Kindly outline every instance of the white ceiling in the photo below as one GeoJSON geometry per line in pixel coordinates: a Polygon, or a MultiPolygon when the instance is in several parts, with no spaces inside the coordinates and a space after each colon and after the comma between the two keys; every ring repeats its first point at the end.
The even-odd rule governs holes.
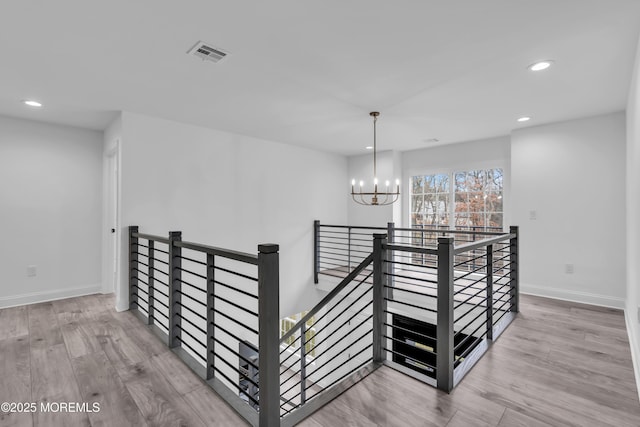
{"type": "Polygon", "coordinates": [[[202,1],[114,0],[97,2],[82,0],[4,0],[0,17],[0,114],[103,130],[118,110],[132,111],[238,133],[345,154],[360,154],[371,141],[370,111],[379,109],[379,149],[407,150],[427,146],[424,139],[435,138],[447,143],[508,134],[513,128],[624,110],[640,25],[640,0],[468,0],[446,1],[424,0],[340,0],[202,1]],[[219,64],[204,62],[185,53],[199,39],[229,51],[231,55],[219,64]],[[544,72],[532,73],[525,66],[541,59],[555,59],[555,66],[544,72]],[[19,103],[28,97],[43,101],[45,107],[37,111],[19,103]],[[522,126],[514,120],[525,114],[533,119],[522,126]]]}

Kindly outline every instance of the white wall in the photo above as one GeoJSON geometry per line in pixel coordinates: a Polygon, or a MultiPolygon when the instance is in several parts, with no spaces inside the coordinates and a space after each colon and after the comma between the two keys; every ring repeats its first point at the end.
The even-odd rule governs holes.
{"type": "MultiPolygon", "coordinates": [[[[127,225],[139,225],[142,232],[165,235],[170,229],[183,231],[183,239],[256,254],[258,243],[276,243],[280,245],[281,315],[287,315],[309,308],[319,296],[313,286],[312,232],[314,218],[329,223],[346,223],[348,198],[345,190],[347,163],[345,157],[131,113],[122,113],[121,175],[121,229],[124,248],[127,240],[126,229],[127,225]]],[[[122,268],[118,309],[127,309],[126,268],[122,268]]],[[[123,250],[120,261],[126,266],[127,252],[123,250]]]]}
{"type": "MultiPolygon", "coordinates": [[[[402,158],[402,170],[403,194],[409,194],[410,178],[416,175],[425,174],[455,172],[476,169],[502,168],[504,175],[504,185],[503,194],[505,210],[504,219],[505,228],[516,224],[511,221],[508,210],[510,202],[510,140],[508,136],[440,146],[404,152],[402,158]]],[[[402,205],[402,226],[409,226],[410,199],[406,197],[402,205]]]]}
{"type": "Polygon", "coordinates": [[[631,347],[634,357],[639,393],[640,391],[640,331],[638,313],[640,313],[640,42],[639,42],[629,95],[626,114],[627,124],[626,168],[627,178],[627,187],[626,191],[627,211],[626,224],[627,230],[627,286],[626,315],[631,347]]]}
{"type": "Polygon", "coordinates": [[[96,292],[100,290],[101,271],[102,145],[102,134],[98,132],[4,117],[0,117],[0,222],[3,232],[0,248],[0,270],[2,274],[0,290],[0,307],[23,304],[96,292]],[[27,277],[27,265],[37,265],[37,276],[27,277]]]}
{"type": "Polygon", "coordinates": [[[512,186],[512,222],[520,226],[521,239],[520,278],[522,291],[541,295],[622,308],[625,292],[625,120],[623,112],[607,115],[515,130],[512,134],[511,156],[512,186]],[[565,264],[574,264],[574,274],[565,273],[565,264]],[[531,211],[536,211],[537,220],[530,219],[531,211]]]}

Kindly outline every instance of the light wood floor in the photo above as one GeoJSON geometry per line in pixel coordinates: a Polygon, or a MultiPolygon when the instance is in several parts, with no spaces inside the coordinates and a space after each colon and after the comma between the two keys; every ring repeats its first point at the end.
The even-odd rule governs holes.
{"type": "MultiPolygon", "coordinates": [[[[566,426],[640,426],[640,410],[623,316],[619,311],[534,297],[522,296],[522,313],[457,388],[448,395],[388,368],[382,367],[299,425],[308,427],[328,426],[566,426]]],[[[0,310],[0,402],[100,402],[100,412],[63,414],[37,412],[32,414],[0,413],[0,426],[240,426],[245,424],[221,399],[193,374],[130,313],[114,313],[112,297],[97,295],[0,310]]]]}

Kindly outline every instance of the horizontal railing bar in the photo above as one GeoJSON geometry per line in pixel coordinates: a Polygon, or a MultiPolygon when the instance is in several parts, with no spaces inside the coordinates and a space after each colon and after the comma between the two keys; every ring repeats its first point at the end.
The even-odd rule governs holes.
{"type": "Polygon", "coordinates": [[[383,347],[383,351],[384,350],[392,354],[395,354],[420,364],[428,367],[432,369],[437,369],[436,367],[427,363],[423,361],[421,361],[397,351],[383,347]]]}
{"type": "Polygon", "coordinates": [[[241,273],[231,270],[219,266],[215,266],[214,268],[219,271],[221,271],[240,277],[257,282],[258,280],[257,278],[241,273]]]}
{"type": "Polygon", "coordinates": [[[419,306],[417,305],[404,302],[387,298],[386,297],[383,299],[389,302],[396,303],[416,308],[435,313],[437,313],[437,310],[419,306]]]}
{"type": "Polygon", "coordinates": [[[183,268],[181,267],[176,267],[177,270],[187,273],[200,278],[207,280],[207,277],[208,276],[197,273],[191,271],[183,268]]]}
{"type": "MultiPolygon", "coordinates": [[[[486,291],[486,287],[480,289],[474,294],[471,295],[466,299],[454,306],[454,310],[458,309],[460,306],[464,305],[474,298],[486,291]]],[[[466,294],[464,295],[468,295],[470,294],[466,294]]]]}
{"type": "MultiPolygon", "coordinates": [[[[486,280],[488,277],[488,275],[485,275],[480,278],[474,280],[469,284],[468,284],[454,292],[454,295],[456,295],[463,292],[477,284],[481,282],[486,280]]],[[[486,285],[484,287],[486,290],[486,285]]],[[[455,285],[455,280],[454,283],[455,285]]]]}
{"type": "Polygon", "coordinates": [[[197,290],[205,293],[207,292],[206,289],[201,288],[192,284],[181,279],[175,279],[177,280],[181,283],[189,286],[197,290]]]}
{"type": "Polygon", "coordinates": [[[169,264],[168,262],[157,258],[154,259],[155,262],[159,262],[163,264],[168,266],[169,264]]]}
{"type": "MultiPolygon", "coordinates": [[[[339,343],[348,337],[351,333],[355,331],[362,326],[374,316],[370,314],[366,319],[361,322],[354,328],[350,330],[340,338],[325,349],[319,354],[314,357],[314,361],[315,361],[334,347],[339,343]]],[[[350,344],[354,344],[372,332],[372,329],[370,329],[350,344]]]]}
{"type": "Polygon", "coordinates": [[[138,246],[146,248],[149,248],[149,246],[139,243],[133,242],[131,242],[130,245],[134,246],[138,246]]]}
{"type": "Polygon", "coordinates": [[[436,249],[421,247],[410,246],[406,246],[391,244],[383,244],[383,248],[388,250],[408,252],[415,253],[419,253],[433,255],[437,255],[437,251],[436,249]]]}
{"type": "MultiPolygon", "coordinates": [[[[488,301],[488,297],[484,297],[481,301],[474,305],[467,311],[463,314],[457,318],[454,319],[454,323],[459,322],[468,314],[472,312],[484,302],[488,301]]],[[[486,307],[484,311],[483,309],[478,316],[471,321],[462,329],[457,332],[456,335],[466,328],[467,327],[469,323],[473,323],[479,316],[487,312],[486,307]]]]}
{"type": "Polygon", "coordinates": [[[201,327],[197,325],[185,317],[180,314],[181,313],[176,313],[177,316],[188,323],[195,328],[200,332],[206,336],[207,335],[207,331],[201,327]]]}
{"type": "Polygon", "coordinates": [[[465,244],[458,246],[454,246],[454,255],[456,255],[469,251],[480,248],[506,240],[517,237],[515,234],[502,234],[495,237],[482,240],[465,244]]]}
{"type": "Polygon", "coordinates": [[[239,392],[248,397],[254,404],[259,405],[259,402],[254,398],[248,394],[246,390],[242,389],[238,384],[230,379],[230,378],[214,365],[211,365],[215,372],[219,373],[225,380],[234,386],[239,390],[239,392]]]}
{"type": "MultiPolygon", "coordinates": [[[[397,329],[417,335],[423,338],[424,338],[436,341],[436,338],[408,329],[397,325],[389,324],[385,322],[383,325],[396,329],[397,329]]],[[[396,314],[396,313],[385,311],[385,313],[392,314],[396,314]]]]}
{"type": "Polygon", "coordinates": [[[156,268],[157,267],[152,267],[153,270],[167,276],[169,276],[168,272],[166,272],[156,268]]]}
{"type": "Polygon", "coordinates": [[[399,291],[413,294],[428,297],[436,297],[436,295],[432,295],[426,294],[422,292],[411,290],[401,288],[392,286],[385,285],[382,287],[396,291],[399,291]]]}
{"type": "Polygon", "coordinates": [[[163,253],[168,255],[169,253],[168,251],[162,250],[158,248],[154,247],[153,250],[158,252],[163,253]]]}
{"type": "Polygon", "coordinates": [[[511,313],[513,313],[509,310],[505,310],[497,319],[494,319],[492,326],[495,326],[506,314],[511,313]]]}
{"type": "Polygon", "coordinates": [[[200,265],[206,266],[207,264],[207,263],[200,260],[197,260],[193,258],[187,257],[182,255],[178,258],[185,260],[196,263],[200,265]]]}
{"type": "Polygon", "coordinates": [[[291,329],[281,337],[280,342],[281,343],[285,342],[287,338],[293,335],[297,329],[299,329],[304,324],[323,307],[326,305],[356,277],[367,266],[373,261],[373,252],[369,256],[350,273],[331,291],[317,304],[291,329]]]}
{"type": "MultiPolygon", "coordinates": [[[[259,369],[259,366],[238,352],[234,350],[227,345],[221,341],[214,337],[213,340],[218,344],[219,344],[232,354],[238,357],[256,369],[259,369]]],[[[213,351],[210,352],[215,355],[218,354],[213,351]]]]}
{"type": "MultiPolygon", "coordinates": [[[[190,295],[178,290],[173,291],[185,297],[206,308],[207,307],[207,303],[199,300],[190,295]]],[[[178,304],[183,307],[185,306],[182,304],[178,304]]]]}
{"type": "Polygon", "coordinates": [[[188,310],[190,313],[206,321],[207,321],[207,318],[199,313],[198,313],[192,309],[188,306],[182,305],[179,306],[183,309],[184,309],[188,310]]]}
{"type": "Polygon", "coordinates": [[[456,277],[454,277],[454,281],[464,279],[472,274],[477,273],[477,272],[486,268],[486,265],[482,265],[460,276],[456,277]]]}
{"type": "Polygon", "coordinates": [[[182,248],[189,249],[206,253],[250,264],[257,265],[258,261],[257,255],[250,254],[226,249],[220,248],[183,241],[176,241],[175,245],[182,248]]]}
{"type": "MultiPolygon", "coordinates": [[[[336,320],[350,309],[354,307],[366,294],[372,291],[373,285],[362,294],[350,305],[346,307],[339,314],[315,332],[318,334],[326,329],[329,325],[333,324],[336,320]]],[[[315,345],[319,345],[325,341],[329,336],[342,328],[346,324],[347,324],[368,307],[371,303],[370,301],[365,304],[356,312],[348,319],[339,326],[328,336],[324,338],[319,342],[315,345]]]]}
{"type": "Polygon", "coordinates": [[[225,303],[230,305],[247,313],[256,317],[258,317],[258,313],[256,313],[244,307],[225,298],[214,294],[214,297],[219,300],[225,302],[225,303]]]}
{"type": "MultiPolygon", "coordinates": [[[[389,273],[385,273],[386,276],[388,276],[406,279],[413,280],[421,282],[424,282],[437,284],[438,282],[433,280],[422,278],[420,278],[409,276],[398,274],[389,273]]],[[[408,282],[403,282],[406,283],[408,282]]]]}
{"type": "MultiPolygon", "coordinates": [[[[249,326],[245,325],[237,320],[216,309],[211,309],[215,312],[214,313],[218,314],[235,323],[247,330],[257,335],[259,334],[257,330],[249,326]]],[[[213,326],[219,326],[212,322],[211,324],[215,325],[213,326]]]]}
{"type": "Polygon", "coordinates": [[[137,238],[159,242],[167,244],[169,244],[169,239],[165,237],[152,235],[143,233],[132,233],[132,237],[137,238]]]}
{"type": "Polygon", "coordinates": [[[144,290],[145,289],[143,289],[136,285],[130,285],[134,288],[138,289],[138,290],[143,292],[144,294],[148,296],[149,294],[149,292],[144,290]]]}
{"type": "MultiPolygon", "coordinates": [[[[149,258],[149,255],[148,254],[144,254],[139,252],[135,252],[135,251],[131,253],[136,254],[142,256],[146,258],[149,258]]],[[[133,261],[136,262],[140,262],[138,261],[133,261]]]]}
{"type": "MultiPolygon", "coordinates": [[[[186,334],[195,341],[195,342],[201,346],[206,349],[206,344],[201,342],[192,334],[188,331],[182,328],[180,324],[177,324],[173,325],[181,331],[181,332],[186,334]]],[[[195,353],[200,358],[204,361],[206,362],[206,358],[200,355],[196,350],[183,340],[180,336],[176,336],[179,340],[195,353]]]]}
{"type": "Polygon", "coordinates": [[[340,225],[336,225],[320,224],[321,229],[322,227],[326,228],[357,229],[379,230],[387,230],[387,227],[372,227],[362,226],[340,225]]]}
{"type": "MultiPolygon", "coordinates": [[[[130,279],[134,279],[148,286],[148,283],[143,280],[139,277],[131,276],[130,279]]],[[[145,273],[134,268],[133,270],[136,270],[148,277],[149,276],[145,273]]]]}
{"type": "Polygon", "coordinates": [[[135,261],[136,264],[142,265],[146,267],[150,267],[149,266],[148,264],[143,262],[139,260],[135,261]]]}
{"type": "Polygon", "coordinates": [[[216,284],[232,290],[234,291],[256,299],[258,299],[258,296],[246,291],[236,288],[232,286],[216,280],[214,280],[215,285],[216,284]]]}
{"type": "MultiPolygon", "coordinates": [[[[463,327],[456,332],[455,331],[454,338],[456,337],[471,325],[482,316],[486,316],[487,310],[485,309],[486,310],[481,310],[479,314],[470,321],[463,327]]],[[[455,320],[454,319],[454,324],[459,321],[470,312],[474,310],[473,309],[463,315],[459,318],[455,320]]]]}
{"type": "Polygon", "coordinates": [[[428,349],[412,345],[406,342],[396,338],[386,335],[383,334],[383,337],[391,340],[398,343],[412,348],[416,348],[424,352],[431,354],[436,355],[437,353],[428,349]]]}
{"type": "MultiPolygon", "coordinates": [[[[486,253],[473,258],[465,260],[461,262],[454,264],[454,268],[470,262],[475,261],[482,258],[486,258],[486,253]]],[[[460,254],[459,256],[461,256],[460,254]]],[[[494,261],[495,263],[495,260],[494,261]]]]}
{"type": "Polygon", "coordinates": [[[504,232],[496,230],[492,232],[490,231],[459,230],[458,229],[444,228],[393,228],[394,231],[419,232],[423,233],[448,234],[464,234],[487,235],[493,235],[504,234],[504,232]]]}
{"type": "MultiPolygon", "coordinates": [[[[169,320],[169,316],[168,316],[161,310],[157,307],[153,307],[153,311],[155,311],[157,313],[162,315],[165,319],[169,320]]],[[[156,302],[160,302],[161,301],[156,300],[156,302]]],[[[161,304],[163,303],[159,303],[161,304]]]]}
{"type": "MultiPolygon", "coordinates": [[[[400,261],[390,260],[384,260],[384,262],[390,264],[403,265],[411,267],[420,268],[423,270],[436,270],[438,266],[431,266],[420,263],[421,264],[413,263],[409,263],[400,261]]],[[[406,271],[419,272],[423,272],[420,270],[415,270],[403,269],[402,270],[406,271]]]]}
{"type": "MultiPolygon", "coordinates": [[[[167,309],[169,309],[169,306],[156,298],[154,294],[154,303],[158,303],[167,309]]],[[[167,317],[168,319],[168,316],[167,317]]]]}

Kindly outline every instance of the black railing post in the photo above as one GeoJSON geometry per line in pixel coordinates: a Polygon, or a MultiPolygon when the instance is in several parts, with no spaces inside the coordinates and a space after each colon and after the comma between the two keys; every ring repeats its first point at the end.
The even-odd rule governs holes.
{"type": "Polygon", "coordinates": [[[453,305],[454,279],[453,270],[454,254],[453,249],[454,239],[450,237],[440,237],[438,240],[438,245],[437,249],[438,253],[437,268],[438,273],[437,282],[437,311],[436,372],[437,388],[444,391],[449,392],[453,389],[454,337],[454,312],[453,305]]]}
{"type": "Polygon", "coordinates": [[[300,396],[300,405],[304,405],[306,402],[306,365],[307,367],[306,358],[306,322],[301,325],[300,331],[301,335],[300,338],[301,342],[300,351],[300,361],[301,365],[300,370],[301,385],[300,396]]]}
{"type": "Polygon", "coordinates": [[[263,244],[258,246],[258,285],[259,329],[259,423],[260,427],[272,427],[280,425],[280,385],[279,316],[279,246],[275,244],[263,244]]]}
{"type": "Polygon", "coordinates": [[[516,236],[510,239],[510,285],[511,311],[515,312],[519,312],[519,252],[518,233],[519,231],[518,226],[510,226],[510,233],[516,236]]]}
{"type": "Polygon", "coordinates": [[[138,247],[138,238],[134,236],[139,230],[138,226],[129,226],[129,302],[129,309],[131,310],[137,307],[138,301],[137,296],[137,292],[135,292],[135,287],[138,286],[138,274],[136,269],[137,267],[138,257],[137,253],[138,247]]]}
{"type": "Polygon", "coordinates": [[[154,252],[154,241],[149,239],[148,244],[148,305],[148,315],[147,324],[151,326],[154,322],[154,260],[155,256],[154,252]]]}
{"type": "Polygon", "coordinates": [[[181,329],[181,262],[181,248],[175,245],[176,241],[181,241],[181,231],[173,231],[169,233],[168,257],[169,265],[168,271],[169,275],[168,281],[169,285],[169,312],[168,345],[171,349],[180,345],[181,329]]]}
{"type": "Polygon", "coordinates": [[[373,361],[379,363],[383,362],[385,358],[385,353],[383,342],[384,319],[386,314],[386,308],[387,302],[384,298],[386,280],[385,270],[386,250],[387,238],[386,234],[373,234],[373,297],[372,317],[373,327],[373,361]]]}
{"type": "Polygon", "coordinates": [[[207,254],[207,351],[207,360],[206,379],[208,380],[214,377],[215,349],[215,343],[214,339],[215,335],[214,310],[215,306],[215,291],[214,287],[215,281],[215,258],[213,254],[207,254]]]}
{"type": "Polygon", "coordinates": [[[314,261],[314,283],[318,285],[318,277],[320,265],[319,257],[320,241],[320,221],[315,219],[314,224],[314,255],[313,253],[314,261]]]}
{"type": "Polygon", "coordinates": [[[486,283],[487,293],[486,297],[487,317],[486,321],[487,333],[487,340],[493,340],[493,245],[487,245],[486,250],[486,264],[487,262],[486,271],[486,283]]]}
{"type": "MultiPolygon", "coordinates": [[[[393,275],[391,275],[395,273],[395,264],[388,262],[386,271],[387,273],[387,284],[391,289],[394,285],[395,280],[393,275]]],[[[387,243],[392,245],[395,241],[395,222],[388,222],[387,227],[387,243]]],[[[394,261],[393,251],[387,251],[387,256],[389,261],[394,261]]],[[[388,292],[384,295],[391,295],[392,290],[388,288],[388,292]]]]}

